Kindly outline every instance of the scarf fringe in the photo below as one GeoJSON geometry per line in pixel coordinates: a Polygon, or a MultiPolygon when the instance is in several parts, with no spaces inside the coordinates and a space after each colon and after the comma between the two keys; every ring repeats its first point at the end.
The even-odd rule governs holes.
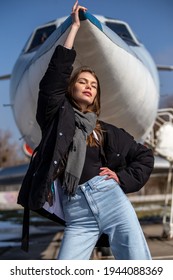
{"type": "Polygon", "coordinates": [[[78,178],[71,174],[67,172],[65,172],[64,177],[63,188],[65,192],[66,193],[70,196],[74,196],[76,193],[77,187],[78,189],[79,178],[78,178]]]}

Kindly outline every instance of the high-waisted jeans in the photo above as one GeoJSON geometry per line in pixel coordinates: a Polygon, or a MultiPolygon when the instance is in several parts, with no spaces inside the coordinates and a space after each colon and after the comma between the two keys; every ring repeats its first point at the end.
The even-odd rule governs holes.
{"type": "Polygon", "coordinates": [[[62,242],[58,257],[59,261],[65,259],[72,260],[89,260],[98,239],[102,233],[108,234],[110,247],[115,258],[121,260],[149,260],[151,257],[144,235],[133,207],[128,198],[124,193],[116,181],[112,179],[105,180],[105,176],[96,176],[87,182],[79,186],[76,195],[69,199],[67,195],[63,195],[63,208],[65,216],[66,225],[62,242]]]}

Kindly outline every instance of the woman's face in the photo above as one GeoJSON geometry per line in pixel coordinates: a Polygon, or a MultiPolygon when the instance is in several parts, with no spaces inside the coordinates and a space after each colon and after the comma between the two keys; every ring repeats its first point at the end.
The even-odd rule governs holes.
{"type": "Polygon", "coordinates": [[[97,90],[98,86],[96,78],[89,72],[84,72],[80,73],[74,86],[72,96],[73,98],[76,102],[82,109],[82,111],[85,111],[87,108],[89,104],[90,106],[93,102],[97,94],[97,90]]]}

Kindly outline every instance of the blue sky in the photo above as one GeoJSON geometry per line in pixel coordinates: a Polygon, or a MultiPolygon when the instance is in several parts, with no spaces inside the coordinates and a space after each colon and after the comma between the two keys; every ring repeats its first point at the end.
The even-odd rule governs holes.
{"type": "MultiPolygon", "coordinates": [[[[111,17],[127,21],[135,33],[152,55],[156,64],[164,64],[173,65],[173,38],[172,34],[173,22],[173,0],[85,0],[81,0],[79,4],[86,6],[90,13],[111,17]]],[[[74,0],[28,0],[2,0],[0,3],[0,36],[1,40],[0,47],[0,75],[8,74],[11,73],[14,64],[31,32],[38,26],[59,17],[66,16],[70,14],[74,0]]],[[[15,140],[19,141],[20,134],[14,121],[11,109],[10,107],[4,107],[3,104],[9,104],[9,81],[0,81],[0,130],[10,130],[15,140]]],[[[173,93],[173,73],[166,72],[161,74],[160,73],[161,85],[161,94],[164,95],[173,93]]]]}

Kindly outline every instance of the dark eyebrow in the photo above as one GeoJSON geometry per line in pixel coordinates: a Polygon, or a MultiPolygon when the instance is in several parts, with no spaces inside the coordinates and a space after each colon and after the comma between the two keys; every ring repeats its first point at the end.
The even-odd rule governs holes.
{"type": "MultiPolygon", "coordinates": [[[[85,80],[87,83],[88,79],[81,77],[77,79],[77,81],[81,80],[85,80]]],[[[95,84],[97,85],[98,84],[97,81],[93,81],[90,83],[95,84]]]]}

